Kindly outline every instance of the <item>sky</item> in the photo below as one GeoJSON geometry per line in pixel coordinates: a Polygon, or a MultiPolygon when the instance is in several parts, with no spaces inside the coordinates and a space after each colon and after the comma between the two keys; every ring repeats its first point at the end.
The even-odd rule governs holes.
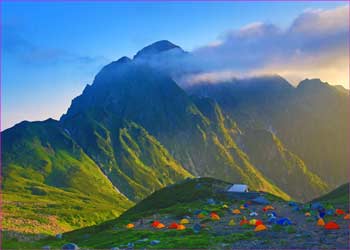
{"type": "Polygon", "coordinates": [[[3,2],[1,8],[1,57],[2,111],[1,128],[6,129],[23,120],[44,120],[50,117],[57,119],[67,110],[73,98],[81,93],[86,84],[91,84],[95,76],[103,66],[123,56],[131,57],[139,50],[156,41],[166,39],[180,46],[194,55],[197,67],[201,67],[202,73],[198,75],[190,75],[188,81],[194,82],[205,79],[213,82],[235,76],[241,77],[264,74],[280,74],[294,84],[306,77],[316,77],[334,84],[340,84],[348,88],[348,45],[349,6],[347,2],[107,2],[3,2]]]}

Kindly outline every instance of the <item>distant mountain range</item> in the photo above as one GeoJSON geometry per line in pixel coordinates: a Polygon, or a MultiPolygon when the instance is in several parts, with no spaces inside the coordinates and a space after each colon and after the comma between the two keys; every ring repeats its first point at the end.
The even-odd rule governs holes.
{"type": "MultiPolygon", "coordinates": [[[[64,230],[94,224],[117,215],[156,190],[183,179],[195,176],[210,176],[233,183],[246,183],[254,190],[263,190],[287,199],[310,200],[349,180],[345,173],[349,157],[347,153],[349,142],[346,137],[349,130],[347,119],[349,112],[349,94],[347,90],[316,80],[304,80],[295,88],[279,76],[253,78],[214,84],[202,83],[180,88],[168,70],[159,69],[149,62],[164,52],[171,57],[186,53],[179,47],[167,41],[159,41],[139,51],[133,59],[124,57],[104,67],[96,76],[92,85],[87,85],[82,94],[74,99],[68,111],[57,122],[51,119],[40,122],[23,122],[3,132],[3,182],[5,221],[5,230],[16,220],[21,217],[24,224],[26,220],[47,220],[54,214],[58,226],[64,230]],[[42,205],[29,207],[30,200],[39,200],[42,205]]],[[[41,229],[50,233],[52,229],[41,229]]]]}

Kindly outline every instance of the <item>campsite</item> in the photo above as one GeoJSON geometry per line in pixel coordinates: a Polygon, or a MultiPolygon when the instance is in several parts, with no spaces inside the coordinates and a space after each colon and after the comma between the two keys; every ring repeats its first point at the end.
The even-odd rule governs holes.
{"type": "MultiPolygon", "coordinates": [[[[312,202],[302,204],[294,201],[286,201],[276,196],[262,192],[239,192],[240,199],[232,199],[225,191],[230,184],[211,178],[196,178],[186,180],[166,188],[157,191],[116,219],[99,225],[71,232],[30,243],[26,242],[21,243],[23,248],[31,248],[35,247],[49,249],[61,248],[67,244],[74,244],[62,249],[75,249],[72,245],[82,248],[126,249],[200,248],[238,249],[242,248],[249,249],[301,249],[345,249],[349,239],[349,225],[350,219],[348,203],[349,185],[345,185],[326,196],[326,200],[321,198],[312,202]],[[245,194],[250,197],[251,193],[256,194],[254,198],[243,199],[245,194]]],[[[11,242],[6,243],[11,247],[11,242]]]]}

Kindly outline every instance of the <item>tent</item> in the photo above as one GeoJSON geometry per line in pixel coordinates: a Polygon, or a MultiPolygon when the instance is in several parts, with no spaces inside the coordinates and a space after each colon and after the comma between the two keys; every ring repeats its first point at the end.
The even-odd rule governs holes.
{"type": "Polygon", "coordinates": [[[157,229],[161,229],[166,227],[165,226],[163,223],[159,223],[156,227],[157,229]]]}
{"type": "Polygon", "coordinates": [[[249,215],[253,217],[258,216],[258,213],[254,212],[251,212],[249,215]]]}
{"type": "Polygon", "coordinates": [[[292,207],[297,206],[297,203],[293,201],[291,201],[287,204],[290,206],[294,206],[292,207]]]}
{"type": "Polygon", "coordinates": [[[170,229],[177,229],[178,225],[176,222],[171,223],[168,227],[170,229]]]}
{"type": "Polygon", "coordinates": [[[286,226],[287,225],[291,225],[292,224],[290,220],[287,218],[282,218],[276,221],[278,222],[275,222],[279,225],[283,225],[286,226]]]}
{"type": "Polygon", "coordinates": [[[335,212],[333,209],[328,209],[326,212],[327,215],[332,216],[336,213],[335,212]]]}
{"type": "Polygon", "coordinates": [[[231,213],[236,214],[241,214],[241,213],[239,209],[235,209],[231,211],[233,212],[231,213]]]}
{"type": "Polygon", "coordinates": [[[304,215],[307,217],[310,217],[311,216],[310,212],[306,212],[304,215]]]}
{"type": "Polygon", "coordinates": [[[277,218],[275,217],[271,217],[268,219],[268,223],[273,224],[277,223],[277,218]]]}
{"type": "Polygon", "coordinates": [[[135,227],[135,225],[131,223],[127,224],[126,227],[127,229],[131,229],[135,227]]]}
{"type": "Polygon", "coordinates": [[[257,226],[262,224],[264,223],[260,220],[257,220],[255,224],[257,226]]]}
{"type": "Polygon", "coordinates": [[[211,198],[207,200],[207,204],[211,205],[215,205],[216,203],[214,199],[211,198]]]}
{"type": "Polygon", "coordinates": [[[340,229],[339,225],[335,222],[333,221],[332,221],[328,222],[328,223],[324,225],[324,228],[327,230],[335,230],[340,229]]]}
{"type": "Polygon", "coordinates": [[[177,230],[185,230],[186,228],[184,225],[180,224],[179,226],[178,224],[177,230]]]}
{"type": "Polygon", "coordinates": [[[251,219],[249,222],[250,225],[255,225],[257,221],[256,219],[251,219]]]}
{"type": "Polygon", "coordinates": [[[189,224],[189,220],[185,218],[181,220],[180,223],[181,224],[189,224]]]}
{"type": "Polygon", "coordinates": [[[345,215],[345,211],[341,209],[336,209],[335,214],[338,215],[345,215]]]}
{"type": "Polygon", "coordinates": [[[346,214],[344,217],[345,220],[350,220],[350,214],[346,214]]]}
{"type": "Polygon", "coordinates": [[[316,209],[323,208],[322,204],[319,202],[315,202],[311,204],[311,209],[318,210],[316,209]]]}
{"type": "Polygon", "coordinates": [[[265,197],[261,196],[260,196],[256,198],[251,200],[253,202],[258,204],[265,205],[269,204],[269,202],[265,197]]]}
{"type": "Polygon", "coordinates": [[[319,212],[319,217],[321,218],[325,218],[323,217],[327,214],[323,211],[321,212],[319,212]]]}
{"type": "Polygon", "coordinates": [[[319,218],[317,222],[317,225],[320,226],[324,226],[325,224],[324,220],[321,218],[319,218]]]}
{"type": "Polygon", "coordinates": [[[275,212],[273,211],[266,214],[268,215],[266,216],[271,217],[276,217],[277,216],[275,212]]]}
{"type": "Polygon", "coordinates": [[[203,219],[207,216],[202,213],[201,213],[197,215],[197,218],[199,219],[203,219]]]}
{"type": "Polygon", "coordinates": [[[231,219],[228,224],[230,226],[234,226],[236,224],[234,220],[235,219],[231,219]]]}
{"type": "Polygon", "coordinates": [[[264,212],[271,210],[275,210],[273,209],[275,208],[270,205],[268,205],[266,206],[262,209],[264,212]]]}
{"type": "Polygon", "coordinates": [[[197,223],[193,226],[193,230],[195,233],[199,233],[202,227],[201,226],[199,223],[197,223]]]}
{"type": "Polygon", "coordinates": [[[249,224],[249,221],[245,219],[242,219],[240,222],[241,227],[242,225],[249,224]]]}
{"type": "Polygon", "coordinates": [[[226,205],[225,203],[222,207],[222,208],[227,209],[228,207],[227,203],[226,205]]]}
{"type": "Polygon", "coordinates": [[[76,244],[72,243],[68,243],[66,244],[61,248],[64,250],[78,250],[79,248],[76,244]]]}
{"type": "Polygon", "coordinates": [[[220,220],[220,216],[216,213],[212,212],[210,215],[211,219],[214,220],[220,220]]]}
{"type": "Polygon", "coordinates": [[[152,221],[154,222],[150,225],[155,228],[161,223],[159,221],[152,221]]]}
{"type": "Polygon", "coordinates": [[[234,192],[239,193],[248,192],[248,186],[244,184],[233,184],[232,186],[228,188],[227,192],[234,192]]]}
{"type": "Polygon", "coordinates": [[[259,232],[257,231],[262,231],[267,230],[267,227],[265,225],[261,224],[257,226],[256,226],[254,230],[254,231],[259,232]]]}

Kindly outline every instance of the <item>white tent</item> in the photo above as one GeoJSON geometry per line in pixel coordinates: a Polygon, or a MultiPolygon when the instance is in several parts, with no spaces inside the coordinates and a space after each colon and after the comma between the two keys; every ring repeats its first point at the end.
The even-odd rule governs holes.
{"type": "Polygon", "coordinates": [[[244,184],[234,184],[226,191],[231,192],[248,192],[248,186],[244,184]]]}

